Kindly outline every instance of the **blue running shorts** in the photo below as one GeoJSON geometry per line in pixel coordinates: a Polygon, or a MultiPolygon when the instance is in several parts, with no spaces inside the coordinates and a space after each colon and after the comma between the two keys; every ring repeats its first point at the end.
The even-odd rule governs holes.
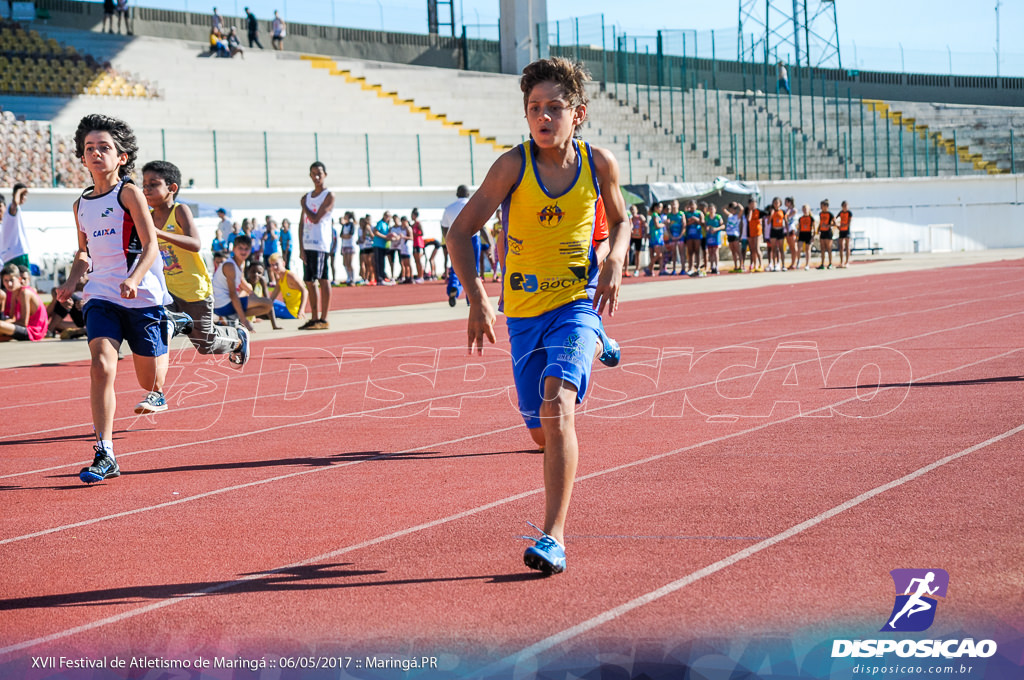
{"type": "Polygon", "coordinates": [[[591,300],[580,300],[555,309],[536,317],[507,318],[513,364],[513,370],[520,412],[527,427],[533,429],[541,426],[539,413],[543,398],[545,378],[549,376],[560,378],[577,386],[577,403],[581,403],[586,395],[599,335],[600,317],[593,309],[591,300]]]}
{"type": "Polygon", "coordinates": [[[104,337],[112,339],[118,344],[126,340],[133,353],[140,356],[153,357],[161,356],[167,353],[170,334],[168,320],[163,306],[154,306],[142,308],[128,308],[106,300],[94,298],[89,300],[83,308],[88,340],[104,337]]]}

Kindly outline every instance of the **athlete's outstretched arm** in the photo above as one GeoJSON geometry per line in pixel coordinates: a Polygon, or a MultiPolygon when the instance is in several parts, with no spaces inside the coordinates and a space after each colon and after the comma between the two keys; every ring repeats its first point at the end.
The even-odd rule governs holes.
{"type": "Polygon", "coordinates": [[[519,176],[522,163],[520,153],[516,148],[500,156],[492,166],[480,187],[463,208],[449,230],[446,241],[453,268],[463,284],[470,303],[470,311],[467,330],[469,351],[482,352],[485,337],[493,344],[495,339],[493,326],[496,316],[487,296],[482,279],[478,274],[472,246],[472,238],[488,220],[511,190],[519,176]]]}
{"type": "Polygon", "coordinates": [[[601,193],[603,197],[609,229],[608,243],[610,250],[600,275],[593,302],[595,310],[602,314],[607,303],[610,313],[613,317],[618,305],[618,296],[621,285],[622,268],[628,251],[630,240],[630,225],[625,206],[619,187],[619,168],[613,155],[605,149],[592,148],[601,193]]]}

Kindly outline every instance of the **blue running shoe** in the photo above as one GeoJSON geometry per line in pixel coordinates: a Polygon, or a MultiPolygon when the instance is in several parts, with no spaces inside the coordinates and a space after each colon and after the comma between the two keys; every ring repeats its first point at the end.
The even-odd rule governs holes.
{"type": "Polygon", "coordinates": [[[139,415],[150,414],[164,411],[168,408],[165,397],[162,392],[152,391],[147,394],[146,398],[135,406],[134,412],[139,415]]]}
{"type": "Polygon", "coordinates": [[[535,541],[535,545],[526,549],[523,559],[526,566],[532,569],[540,571],[548,575],[562,573],[566,568],[566,559],[564,547],[559,544],[554,538],[544,532],[532,523],[526,522],[531,526],[541,532],[542,536],[538,538],[523,535],[523,539],[535,541]]]}
{"type": "Polygon", "coordinates": [[[194,322],[190,315],[182,312],[177,312],[166,310],[166,314],[170,325],[170,337],[181,335],[188,335],[194,330],[194,322]]]}
{"type": "Polygon", "coordinates": [[[604,328],[603,319],[599,324],[598,328],[599,340],[602,342],[603,350],[598,360],[603,364],[609,367],[614,367],[618,365],[621,357],[621,353],[619,344],[608,336],[604,328]]]}
{"type": "Polygon", "coordinates": [[[81,470],[79,475],[82,482],[89,484],[120,476],[120,472],[119,467],[115,459],[108,454],[99,444],[94,446],[95,456],[92,465],[81,470]]]}
{"type": "Polygon", "coordinates": [[[237,329],[240,342],[239,348],[229,354],[229,361],[239,368],[243,367],[248,361],[250,356],[250,344],[248,331],[240,325],[237,329]]]}

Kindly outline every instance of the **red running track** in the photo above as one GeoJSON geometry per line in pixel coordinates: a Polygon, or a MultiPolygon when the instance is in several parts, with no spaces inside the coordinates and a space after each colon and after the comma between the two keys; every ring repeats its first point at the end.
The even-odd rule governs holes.
{"type": "Polygon", "coordinates": [[[943,568],[952,584],[928,636],[993,636],[1008,651],[1021,639],[1022,488],[1024,267],[1018,262],[631,302],[606,326],[623,346],[623,366],[595,368],[592,391],[577,418],[582,457],[567,534],[569,570],[556,578],[539,578],[521,565],[522,534],[542,518],[541,457],[533,451],[515,408],[504,328],[498,346],[466,362],[461,322],[411,325],[401,334],[372,330],[265,341],[243,373],[202,360],[189,348],[173,352],[168,412],[145,419],[129,412],[140,391],[127,364],[120,365],[115,445],[124,476],[87,489],[76,475],[91,454],[86,363],[3,370],[0,415],[10,425],[3,436],[0,622],[0,675],[57,677],[29,666],[32,657],[140,655],[179,659],[198,655],[255,658],[352,653],[439,654],[446,674],[514,675],[567,660],[655,656],[688,641],[771,634],[821,642],[837,637],[876,637],[893,605],[892,568],[943,568]]]}

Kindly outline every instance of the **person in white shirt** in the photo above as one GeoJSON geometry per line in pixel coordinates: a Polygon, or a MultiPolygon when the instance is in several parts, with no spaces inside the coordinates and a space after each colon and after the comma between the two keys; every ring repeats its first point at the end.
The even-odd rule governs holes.
{"type": "Polygon", "coordinates": [[[310,166],[310,176],[315,188],[300,199],[301,213],[299,228],[300,259],[304,262],[304,279],[309,294],[310,320],[301,326],[299,330],[325,330],[329,327],[327,317],[330,305],[331,285],[329,270],[329,260],[332,238],[332,216],[335,201],[333,195],[325,185],[327,173],[324,163],[317,161],[310,166]]]}
{"type": "Polygon", "coordinates": [[[286,34],[286,26],[284,21],[275,9],[272,25],[272,48],[276,50],[283,51],[283,41],[286,34]]]}
{"type": "Polygon", "coordinates": [[[11,202],[3,212],[3,216],[0,222],[0,264],[12,263],[29,267],[28,240],[23,218],[23,207],[28,194],[28,189],[23,183],[14,184],[11,202]]]}
{"type": "MultiPolygon", "coordinates": [[[[469,200],[469,188],[464,185],[459,185],[456,192],[457,200],[446,207],[441,220],[442,244],[446,239],[448,231],[469,200]]],[[[463,294],[463,287],[453,268],[449,268],[448,273],[448,280],[447,291],[449,306],[454,307],[456,303],[457,298],[463,294]]],[[[479,233],[475,233],[472,237],[472,246],[478,268],[481,252],[481,245],[479,233]]],[[[445,245],[445,263],[447,266],[447,249],[445,245]]],[[[470,302],[468,296],[466,300],[467,304],[470,302]]]]}

